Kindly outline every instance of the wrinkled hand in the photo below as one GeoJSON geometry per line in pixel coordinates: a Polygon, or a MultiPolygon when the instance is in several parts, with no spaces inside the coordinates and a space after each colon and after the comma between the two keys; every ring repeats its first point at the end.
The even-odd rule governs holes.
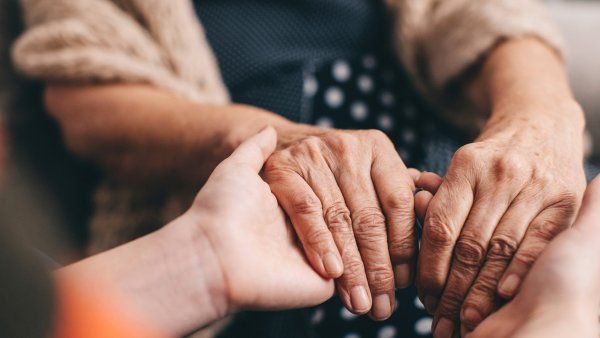
{"type": "Polygon", "coordinates": [[[212,276],[222,276],[223,288],[215,283],[212,287],[222,289],[223,299],[214,302],[226,306],[218,312],[225,313],[239,309],[265,309],[269,310],[313,306],[323,302],[332,296],[334,289],[333,281],[325,279],[318,275],[308,263],[297,244],[291,228],[287,225],[285,216],[269,187],[258,174],[264,162],[274,150],[276,145],[276,134],[273,128],[268,128],[246,141],[227,159],[218,166],[197,196],[193,205],[185,217],[191,217],[193,223],[201,226],[201,245],[210,245],[214,261],[220,262],[212,272],[212,276]]]}
{"type": "Polygon", "coordinates": [[[431,200],[425,219],[416,280],[420,297],[429,312],[434,313],[434,336],[439,337],[451,337],[461,323],[467,329],[472,329],[496,308],[498,292],[503,298],[511,298],[535,260],[549,241],[570,226],[578,209],[585,184],[579,140],[572,140],[578,136],[564,135],[551,128],[546,136],[541,130],[502,126],[498,131],[493,130],[483,134],[477,142],[461,147],[454,156],[443,182],[431,200]]]}
{"type": "Polygon", "coordinates": [[[596,179],[589,187],[579,216],[572,229],[567,230],[550,243],[536,262],[525,280],[521,289],[513,300],[481,323],[472,334],[465,335],[468,338],[507,337],[538,337],[542,338],[579,337],[598,337],[598,304],[600,300],[600,265],[598,261],[600,242],[600,179],[596,179]]]}
{"type": "Polygon", "coordinates": [[[309,134],[301,135],[282,145],[270,158],[265,165],[264,176],[278,200],[290,218],[311,264],[322,276],[336,278],[337,290],[346,306],[352,312],[361,314],[370,311],[374,319],[383,320],[390,316],[394,307],[395,280],[398,287],[407,287],[411,281],[417,245],[414,228],[413,194],[414,184],[409,172],[399,157],[392,143],[381,131],[347,131],[312,128],[309,134]]]}

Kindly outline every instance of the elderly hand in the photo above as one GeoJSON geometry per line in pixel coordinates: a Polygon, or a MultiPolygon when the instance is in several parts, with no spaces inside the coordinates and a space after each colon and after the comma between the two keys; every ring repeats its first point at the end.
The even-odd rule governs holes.
{"type": "Polygon", "coordinates": [[[288,141],[281,141],[278,149],[265,164],[264,177],[293,224],[310,264],[324,277],[337,278],[337,289],[347,308],[354,313],[367,313],[370,309],[373,319],[383,320],[390,316],[395,306],[395,280],[398,288],[410,285],[416,250],[414,226],[413,196],[414,184],[409,172],[399,157],[391,141],[380,131],[354,131],[332,130],[299,126],[282,136],[288,141]]]}
{"type": "Polygon", "coordinates": [[[267,128],[245,142],[227,159],[218,166],[197,196],[192,208],[182,217],[186,223],[194,225],[198,230],[198,248],[209,247],[212,255],[205,260],[219,262],[211,269],[210,276],[220,277],[221,281],[213,282],[208,288],[223,296],[212,301],[222,314],[239,309],[266,309],[270,310],[313,306],[323,302],[332,296],[334,287],[333,282],[318,275],[308,263],[297,244],[291,228],[286,223],[285,216],[268,186],[258,175],[265,161],[275,149],[277,136],[273,128],[267,128]]]}
{"type": "Polygon", "coordinates": [[[502,337],[538,337],[542,338],[579,337],[598,337],[598,305],[600,301],[600,266],[598,262],[600,243],[600,179],[596,179],[589,187],[579,216],[572,229],[567,230],[550,243],[536,262],[525,280],[521,289],[514,299],[480,324],[473,333],[465,335],[469,338],[502,337]]]}
{"type": "MultiPolygon", "coordinates": [[[[472,329],[495,309],[498,291],[503,298],[511,298],[535,260],[550,240],[570,226],[578,209],[585,185],[581,133],[565,124],[564,128],[542,123],[533,126],[526,120],[507,119],[493,121],[475,143],[464,146],[454,156],[443,182],[431,200],[425,219],[416,280],[420,296],[428,311],[435,314],[434,333],[436,337],[451,337],[461,323],[468,329],[472,329]]],[[[559,107],[565,109],[580,109],[574,105],[559,107]]]]}

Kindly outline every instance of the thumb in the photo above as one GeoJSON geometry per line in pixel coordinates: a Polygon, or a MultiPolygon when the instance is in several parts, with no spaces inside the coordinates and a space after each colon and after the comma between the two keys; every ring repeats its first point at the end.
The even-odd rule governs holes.
{"type": "Polygon", "coordinates": [[[587,187],[579,214],[576,221],[573,226],[575,228],[600,230],[600,176],[598,176],[587,187]]]}
{"type": "Polygon", "coordinates": [[[237,165],[242,164],[250,165],[256,172],[259,172],[263,166],[265,162],[274,151],[277,143],[277,134],[274,128],[268,126],[242,143],[225,162],[229,164],[237,165]]]}

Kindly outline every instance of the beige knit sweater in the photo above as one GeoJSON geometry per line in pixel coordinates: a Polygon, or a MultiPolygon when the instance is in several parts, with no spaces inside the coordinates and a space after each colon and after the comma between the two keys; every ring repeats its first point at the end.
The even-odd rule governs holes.
{"type": "MultiPolygon", "coordinates": [[[[217,63],[193,9],[191,0],[20,0],[27,29],[13,47],[13,62],[24,75],[47,82],[90,83],[123,82],[145,83],[157,86],[198,102],[218,104],[228,104],[229,96],[221,78],[217,63]]],[[[398,59],[411,76],[415,85],[434,101],[440,98],[446,85],[480,60],[501,39],[533,34],[560,51],[561,45],[559,34],[548,18],[542,4],[536,0],[385,0],[394,19],[394,37],[398,59]]],[[[92,223],[93,251],[104,250],[168,222],[185,208],[191,201],[194,192],[175,192],[167,190],[158,192],[136,191],[126,186],[105,182],[96,196],[96,214],[92,223]]]]}

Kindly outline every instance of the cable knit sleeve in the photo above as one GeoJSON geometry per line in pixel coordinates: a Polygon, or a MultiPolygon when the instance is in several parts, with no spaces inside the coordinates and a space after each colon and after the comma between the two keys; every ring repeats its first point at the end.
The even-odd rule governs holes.
{"type": "Polygon", "coordinates": [[[432,95],[439,94],[449,82],[459,77],[468,69],[479,61],[502,39],[523,36],[534,36],[544,41],[558,52],[562,51],[561,35],[552,22],[541,0],[388,0],[395,17],[394,35],[397,52],[402,62],[418,85],[432,95]]]}
{"type": "MultiPolygon", "coordinates": [[[[27,76],[49,82],[86,83],[124,82],[145,83],[155,85],[200,102],[226,103],[229,97],[219,79],[208,79],[208,74],[216,78],[217,67],[209,50],[205,52],[207,68],[204,74],[199,69],[180,69],[178,61],[185,58],[181,48],[174,51],[166,47],[140,19],[115,2],[106,0],[20,0],[27,31],[13,45],[12,58],[16,68],[27,76]]],[[[201,31],[188,31],[184,33],[197,34],[191,37],[192,42],[195,37],[199,45],[202,43],[201,31]]],[[[195,54],[197,64],[202,65],[201,54],[195,54]]],[[[171,13],[163,13],[166,17],[171,13]]]]}

